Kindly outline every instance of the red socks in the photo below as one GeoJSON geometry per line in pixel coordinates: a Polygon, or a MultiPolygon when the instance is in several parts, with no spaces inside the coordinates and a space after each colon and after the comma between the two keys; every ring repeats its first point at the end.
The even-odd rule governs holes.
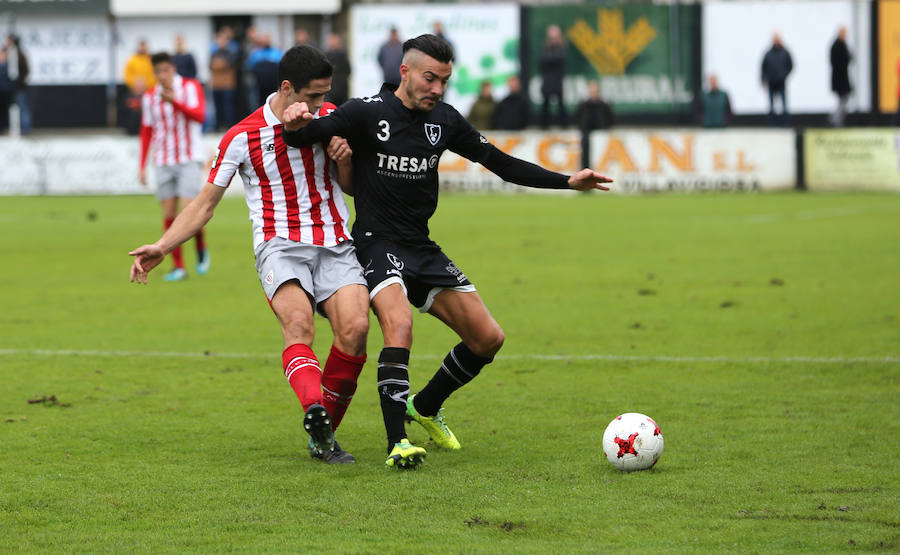
{"type": "Polygon", "coordinates": [[[197,233],[194,238],[195,238],[196,248],[198,254],[203,252],[206,249],[204,237],[204,230],[202,227],[197,233]]]}
{"type": "MultiPolygon", "coordinates": [[[[171,250],[171,254],[175,268],[184,268],[181,249],[180,245],[171,250]]],[[[164,228],[165,230],[169,229],[174,221],[174,218],[164,218],[164,228]]]]}
{"type": "Polygon", "coordinates": [[[322,404],[322,396],[321,392],[322,374],[318,361],[313,351],[307,345],[298,343],[288,346],[283,353],[283,365],[285,376],[300,401],[304,412],[313,404],[322,404]]]}
{"type": "Polygon", "coordinates": [[[332,429],[337,429],[348,407],[357,388],[357,381],[366,360],[366,356],[356,357],[347,354],[332,346],[329,356],[326,362],[322,378],[323,405],[328,411],[332,418],[332,429]]]}

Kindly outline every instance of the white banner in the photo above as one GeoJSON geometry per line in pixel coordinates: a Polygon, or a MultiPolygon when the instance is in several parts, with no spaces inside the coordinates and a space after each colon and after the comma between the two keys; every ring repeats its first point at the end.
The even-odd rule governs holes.
{"type": "Polygon", "coordinates": [[[519,73],[519,7],[515,4],[491,4],[487,5],[461,4],[356,4],[351,8],[350,51],[352,65],[351,96],[360,97],[377,93],[383,81],[381,69],[376,60],[379,47],[387,40],[391,27],[397,28],[401,41],[426,33],[432,33],[435,21],[441,22],[448,40],[452,43],[455,53],[453,74],[444,99],[465,116],[477,96],[481,80],[492,80],[495,100],[507,95],[506,78],[519,73]]]}
{"type": "MultiPolygon", "coordinates": [[[[142,187],[138,180],[139,156],[139,139],[135,137],[109,136],[94,136],[36,140],[28,138],[18,139],[0,137],[0,167],[5,168],[0,174],[0,195],[44,195],[99,194],[148,194],[154,192],[154,167],[148,161],[148,187],[142,187]]],[[[202,138],[208,161],[212,159],[220,140],[220,136],[208,135],[202,138]]],[[[236,178],[229,189],[241,193],[243,188],[240,179],[236,178]]],[[[208,163],[203,172],[203,181],[207,179],[208,163]]]]}
{"type": "MultiPolygon", "coordinates": [[[[788,130],[631,130],[624,129],[616,132],[597,132],[591,135],[591,167],[616,180],[610,190],[620,193],[670,191],[771,190],[794,188],[796,181],[795,132],[788,130]]],[[[574,132],[550,133],[527,131],[486,133],[485,137],[504,152],[554,171],[571,174],[581,169],[580,133],[574,132]]],[[[444,188],[490,191],[532,191],[534,190],[505,183],[487,170],[451,152],[446,152],[440,163],[441,183],[444,188]]]]}
{"type": "Polygon", "coordinates": [[[787,101],[790,111],[797,113],[817,113],[834,111],[837,101],[831,87],[830,49],[841,25],[848,28],[847,42],[853,58],[850,68],[850,79],[854,88],[850,108],[854,111],[870,110],[870,17],[871,3],[851,0],[788,0],[782,1],[757,0],[736,2],[704,2],[702,12],[703,75],[716,74],[721,88],[729,93],[732,108],[736,114],[754,114],[767,113],[769,108],[768,91],[761,85],[761,65],[764,54],[771,46],[774,33],[779,33],[786,48],[791,54],[794,68],[787,80],[787,101]]]}
{"type": "Polygon", "coordinates": [[[71,15],[49,16],[31,16],[17,17],[14,31],[21,36],[23,50],[28,58],[30,67],[29,85],[83,84],[105,84],[109,81],[111,64],[110,53],[110,28],[104,16],[75,16],[71,15]]]}
{"type": "Polygon", "coordinates": [[[790,189],[796,186],[796,159],[795,134],[793,130],[696,130],[661,129],[657,130],[626,130],[611,132],[596,132],[591,135],[591,167],[617,180],[614,190],[622,192],[766,190],[790,189]]]}
{"type": "MultiPolygon", "coordinates": [[[[623,130],[612,133],[598,132],[592,135],[592,167],[615,179],[613,192],[743,190],[789,189],[795,187],[796,157],[794,132],[789,130],[752,130],[692,131],[670,129],[666,130],[623,130]]],[[[23,194],[137,194],[153,192],[153,188],[143,188],[138,181],[138,137],[109,136],[38,140],[0,138],[0,191],[0,195],[23,194]]],[[[486,137],[504,152],[554,171],[570,175],[581,168],[580,134],[576,132],[549,133],[527,131],[486,133],[486,137]]],[[[448,151],[440,161],[441,186],[448,189],[481,191],[534,192],[544,191],[505,183],[483,167],[448,151]]],[[[208,135],[203,138],[208,160],[215,154],[220,136],[208,135]]],[[[237,178],[230,188],[231,193],[243,191],[237,178]]],[[[153,164],[148,164],[151,184],[153,164]]]]}

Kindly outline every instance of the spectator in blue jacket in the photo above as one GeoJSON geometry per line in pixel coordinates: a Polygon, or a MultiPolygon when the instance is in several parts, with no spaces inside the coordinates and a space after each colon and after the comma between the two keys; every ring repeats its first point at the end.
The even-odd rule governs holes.
{"type": "Polygon", "coordinates": [[[769,125],[789,125],[790,119],[786,94],[786,80],[793,68],[793,64],[790,52],[783,46],[780,34],[776,33],[773,36],[773,44],[764,56],[761,69],[761,80],[764,86],[768,86],[769,98],[769,125]],[[782,109],[781,115],[776,122],[775,109],[775,96],[780,96],[782,109]]]}

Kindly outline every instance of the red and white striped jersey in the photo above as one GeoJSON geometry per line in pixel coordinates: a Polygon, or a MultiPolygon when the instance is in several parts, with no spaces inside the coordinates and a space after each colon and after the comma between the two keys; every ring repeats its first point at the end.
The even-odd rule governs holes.
{"type": "MultiPolygon", "coordinates": [[[[205,115],[205,95],[199,82],[176,74],[173,81],[174,103],[164,101],[161,97],[162,88],[160,83],[142,95],[142,131],[149,130],[151,138],[149,142],[154,152],[154,163],[158,166],[166,166],[179,164],[191,161],[205,161],[201,139],[202,125],[205,115]]],[[[146,155],[147,143],[142,140],[142,168],[146,155]]]]}
{"type": "MultiPolygon", "coordinates": [[[[336,177],[336,164],[328,157],[322,144],[297,149],[288,147],[282,139],[283,125],[270,108],[269,104],[276,92],[269,96],[264,105],[229,130],[222,139],[212,165],[208,181],[218,186],[227,187],[235,173],[239,172],[243,181],[246,200],[250,213],[254,248],[276,236],[306,244],[330,247],[349,240],[351,235],[347,224],[349,213],[336,177]]],[[[333,104],[325,103],[316,117],[325,116],[336,108],[333,104]]]]}

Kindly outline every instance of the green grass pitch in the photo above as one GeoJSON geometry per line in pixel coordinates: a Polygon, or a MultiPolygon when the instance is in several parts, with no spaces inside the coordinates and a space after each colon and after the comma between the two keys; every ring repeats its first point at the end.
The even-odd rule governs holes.
{"type": "MultiPolygon", "coordinates": [[[[164,284],[157,269],[148,287],[128,283],[129,250],[159,236],[159,209],[150,197],[70,198],[2,198],[0,216],[0,551],[489,552],[771,552],[898,551],[900,538],[900,196],[880,194],[786,194],[615,196],[443,195],[431,234],[474,282],[508,337],[496,362],[446,404],[447,419],[464,445],[459,453],[431,449],[422,469],[404,473],[385,468],[383,428],[374,382],[381,337],[374,319],[361,387],[337,437],[360,462],[334,468],[309,459],[297,401],[280,368],[281,337],[253,270],[246,208],[240,198],[226,198],[207,230],[213,263],[209,276],[164,284]],[[666,436],[666,450],[654,471],[618,473],[604,459],[599,441],[609,420],[627,410],[655,417],[666,436]]],[[[416,315],[411,371],[414,391],[424,385],[456,338],[433,318],[416,315]]],[[[319,319],[315,349],[323,358],[331,342],[327,322],[319,319]]],[[[428,448],[422,429],[410,426],[410,437],[428,448]]],[[[191,267],[195,256],[189,243],[185,255],[191,267]]]]}

